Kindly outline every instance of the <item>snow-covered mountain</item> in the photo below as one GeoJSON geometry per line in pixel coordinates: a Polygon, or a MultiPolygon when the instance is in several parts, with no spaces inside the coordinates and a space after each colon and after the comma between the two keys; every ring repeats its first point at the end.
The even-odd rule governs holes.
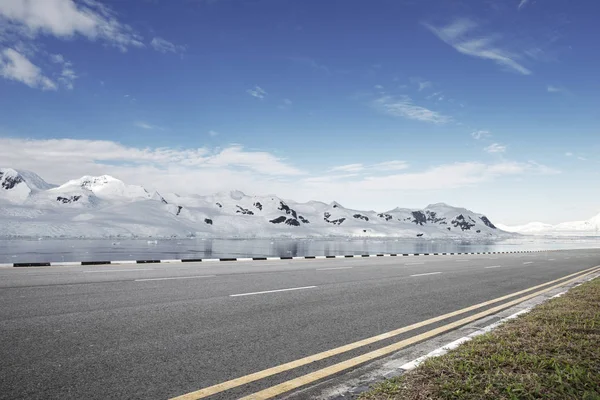
{"type": "Polygon", "coordinates": [[[0,169],[0,237],[133,237],[258,237],[402,237],[487,239],[510,236],[510,234],[499,229],[486,217],[463,208],[457,208],[441,203],[430,205],[421,210],[398,208],[385,212],[366,211],[349,209],[336,202],[329,204],[317,201],[302,203],[282,199],[274,195],[262,196],[250,196],[236,190],[208,196],[181,196],[174,194],[151,193],[140,186],[128,185],[117,179],[106,175],[97,177],[85,176],[58,186],[51,185],[32,172],[0,169]]]}
{"type": "Polygon", "coordinates": [[[582,221],[563,222],[555,225],[538,222],[534,222],[523,225],[515,226],[497,225],[500,229],[511,232],[530,235],[564,236],[600,236],[600,213],[588,220],[582,221]]]}

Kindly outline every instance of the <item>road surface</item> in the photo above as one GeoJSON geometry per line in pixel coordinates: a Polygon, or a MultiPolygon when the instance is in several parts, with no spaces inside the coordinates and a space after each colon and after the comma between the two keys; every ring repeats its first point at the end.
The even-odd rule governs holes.
{"type": "MultiPolygon", "coordinates": [[[[325,351],[560,278],[600,264],[600,250],[561,251],[517,254],[358,258],[346,259],[196,263],[24,268],[0,268],[0,399],[165,399],[178,396],[325,351]]],[[[431,325],[215,394],[210,399],[239,398],[387,345],[463,317],[468,313],[431,325]]]]}

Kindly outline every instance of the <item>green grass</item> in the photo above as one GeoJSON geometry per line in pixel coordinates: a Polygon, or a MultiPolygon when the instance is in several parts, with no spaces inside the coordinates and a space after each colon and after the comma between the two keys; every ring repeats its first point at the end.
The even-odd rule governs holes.
{"type": "Polygon", "coordinates": [[[490,333],[477,337],[443,356],[429,359],[418,367],[402,376],[382,382],[361,396],[360,400],[395,400],[448,399],[464,400],[479,399],[600,399],[600,277],[571,290],[561,297],[553,299],[537,307],[529,313],[506,323],[490,333]]]}

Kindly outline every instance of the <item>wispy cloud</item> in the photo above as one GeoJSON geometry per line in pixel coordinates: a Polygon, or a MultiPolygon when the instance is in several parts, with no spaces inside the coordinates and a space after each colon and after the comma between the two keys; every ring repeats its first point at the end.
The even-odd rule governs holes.
{"type": "Polygon", "coordinates": [[[413,104],[412,99],[409,97],[404,95],[396,97],[385,95],[371,102],[373,107],[383,113],[393,116],[437,124],[442,124],[450,122],[452,118],[444,115],[435,111],[430,110],[424,107],[413,104]]]}
{"type": "Polygon", "coordinates": [[[335,172],[359,172],[364,170],[365,168],[363,164],[359,163],[354,163],[356,164],[350,164],[338,166],[331,168],[330,171],[335,172]]]}
{"type": "Polygon", "coordinates": [[[284,98],[282,102],[278,107],[278,108],[283,110],[287,109],[291,107],[293,103],[292,100],[288,99],[289,98],[284,98]]]}
{"type": "Polygon", "coordinates": [[[439,27],[434,26],[428,23],[422,24],[440,39],[452,47],[460,53],[474,57],[491,60],[500,65],[508,69],[524,75],[532,74],[530,70],[516,61],[518,56],[506,50],[499,48],[495,43],[498,39],[498,35],[477,37],[473,37],[472,32],[478,28],[478,24],[471,20],[466,18],[461,18],[455,20],[447,26],[439,27]]]}
{"type": "Polygon", "coordinates": [[[552,93],[557,93],[566,92],[564,88],[559,87],[551,85],[547,85],[547,92],[552,93]]]}
{"type": "Polygon", "coordinates": [[[151,130],[165,130],[164,128],[156,125],[150,124],[146,122],[142,121],[137,121],[134,123],[134,127],[135,126],[142,129],[151,130]]]}
{"type": "Polygon", "coordinates": [[[255,86],[253,89],[249,89],[248,88],[247,93],[254,97],[261,99],[265,98],[268,93],[263,89],[259,86],[255,86]]]}
{"type": "Polygon", "coordinates": [[[330,69],[326,66],[318,62],[314,59],[309,57],[290,57],[290,60],[300,65],[303,65],[308,67],[314,70],[323,72],[329,74],[331,73],[330,69]]]}
{"type": "Polygon", "coordinates": [[[12,32],[30,38],[40,35],[50,35],[60,38],[71,38],[79,34],[91,40],[102,40],[124,51],[129,47],[143,47],[142,37],[129,26],[119,21],[115,12],[105,5],[95,0],[88,0],[76,2],[72,0],[40,0],[20,1],[2,0],[0,4],[0,23],[5,25],[12,32]]]}
{"type": "Polygon", "coordinates": [[[121,22],[115,12],[104,4],[96,0],[0,0],[0,41],[6,42],[0,54],[0,77],[21,82],[31,87],[47,90],[55,90],[61,85],[68,89],[73,89],[74,83],[78,77],[71,62],[67,61],[61,54],[49,54],[35,41],[40,37],[51,37],[64,40],[70,40],[79,37],[113,46],[124,52],[133,47],[144,47],[143,38],[128,25],[121,22]],[[51,64],[56,64],[62,67],[59,72],[52,70],[51,64]]]}
{"type": "Polygon", "coordinates": [[[213,130],[211,130],[208,132],[209,136],[214,137],[218,136],[219,134],[219,133],[213,130]]]}
{"type": "Polygon", "coordinates": [[[506,151],[507,147],[507,146],[496,143],[494,143],[484,148],[485,151],[489,153],[502,153],[506,151]]]}
{"type": "Polygon", "coordinates": [[[410,78],[411,83],[415,84],[418,86],[418,90],[421,91],[425,89],[430,88],[433,86],[432,82],[425,80],[421,79],[423,78],[414,77],[412,78],[410,78]]]}
{"type": "Polygon", "coordinates": [[[484,138],[488,138],[492,136],[491,132],[490,132],[486,130],[479,130],[471,133],[471,135],[475,140],[479,140],[484,138]]]}
{"type": "Polygon", "coordinates": [[[521,0],[518,5],[518,10],[520,10],[530,1],[528,0],[521,0]]]}
{"type": "Polygon", "coordinates": [[[21,82],[32,88],[39,88],[43,90],[56,90],[57,86],[55,82],[43,74],[40,68],[32,63],[26,56],[11,48],[6,48],[0,54],[0,76],[10,80],[21,82]]]}
{"type": "Polygon", "coordinates": [[[74,82],[78,77],[74,71],[72,63],[68,61],[60,54],[51,54],[50,59],[53,63],[61,65],[62,69],[58,78],[58,81],[62,84],[68,89],[72,90],[74,87],[74,82]]]}
{"type": "Polygon", "coordinates": [[[163,53],[167,53],[182,54],[186,50],[186,46],[181,45],[177,45],[165,39],[158,37],[154,37],[150,43],[153,48],[157,51],[163,53]]]}
{"type": "Polygon", "coordinates": [[[567,152],[566,151],[565,156],[570,157],[574,156],[573,155],[573,153],[571,152],[567,152]]]}
{"type": "Polygon", "coordinates": [[[390,161],[378,163],[373,165],[372,168],[379,171],[394,171],[401,170],[405,169],[409,167],[409,165],[406,161],[394,160],[395,161],[390,161]]]}

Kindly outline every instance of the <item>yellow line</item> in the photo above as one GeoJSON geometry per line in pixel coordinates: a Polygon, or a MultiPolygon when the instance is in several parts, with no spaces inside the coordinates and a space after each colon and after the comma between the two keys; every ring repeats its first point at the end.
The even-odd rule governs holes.
{"type": "Polygon", "coordinates": [[[305,365],[337,355],[405,333],[415,329],[483,307],[557,282],[592,270],[597,267],[594,267],[587,270],[580,271],[552,281],[510,294],[491,300],[423,321],[349,344],[323,352],[319,353],[273,367],[198,390],[172,398],[171,400],[195,400],[200,399],[243,385],[305,365]]]}
{"type": "Polygon", "coordinates": [[[239,399],[242,400],[262,400],[269,399],[281,394],[317,381],[332,375],[359,365],[372,360],[388,355],[408,346],[456,328],[502,310],[539,295],[598,271],[598,270],[589,272],[553,286],[511,301],[462,319],[448,324],[379,349],[348,360],[282,383],[239,399]]]}

